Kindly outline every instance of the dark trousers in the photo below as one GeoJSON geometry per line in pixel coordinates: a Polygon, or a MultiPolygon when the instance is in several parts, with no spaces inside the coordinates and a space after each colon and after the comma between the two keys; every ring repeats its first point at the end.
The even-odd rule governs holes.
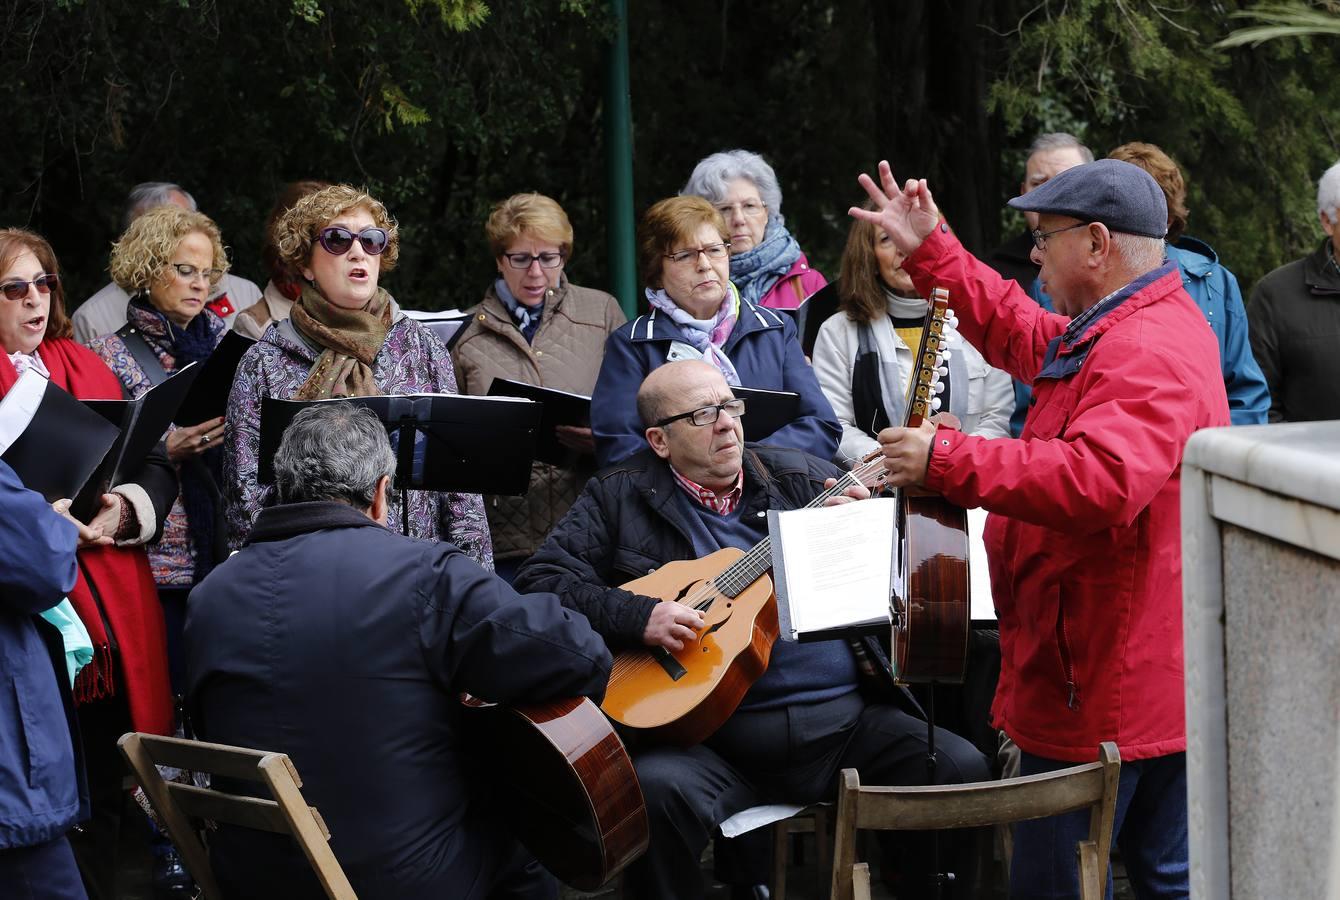
{"type": "Polygon", "coordinates": [[[63,836],[54,840],[35,846],[0,850],[0,896],[8,900],[88,900],[68,840],[63,836]]]}
{"type": "MultiPolygon", "coordinates": [[[[738,711],[704,744],[689,748],[659,747],[635,753],[634,765],[645,797],[650,823],[650,844],[647,853],[627,869],[626,894],[640,898],[692,898],[705,896],[698,859],[719,823],[745,808],[765,802],[811,803],[835,798],[840,770],[858,768],[864,784],[927,784],[927,723],[891,705],[867,705],[857,692],[831,701],[756,712],[738,711]]],[[[989,779],[990,773],[985,758],[968,741],[938,728],[936,783],[955,783],[989,779]]]]}
{"type": "MultiPolygon", "coordinates": [[[[1115,844],[1120,847],[1129,878],[1137,898],[1185,898],[1189,896],[1187,797],[1185,753],[1122,763],[1113,834],[1115,844]]],[[[1011,870],[1011,898],[1018,900],[1059,900],[1078,897],[1077,843],[1089,834],[1089,812],[1084,810],[1062,816],[1017,823],[1014,827],[1014,849],[1011,870]]],[[[1049,760],[1024,752],[1021,759],[1024,776],[1074,766],[1071,762],[1049,760]]],[[[1106,897],[1112,899],[1112,883],[1109,871],[1106,897]]]]}

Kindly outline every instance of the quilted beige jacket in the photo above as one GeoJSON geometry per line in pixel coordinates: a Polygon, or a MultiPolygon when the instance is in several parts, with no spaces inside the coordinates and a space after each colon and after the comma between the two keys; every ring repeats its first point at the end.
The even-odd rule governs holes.
{"type": "MultiPolygon", "coordinates": [[[[544,315],[532,344],[528,345],[491,285],[451,350],[460,394],[487,395],[494,378],[504,378],[587,395],[592,392],[603,357],[606,337],[627,320],[611,294],[570,284],[565,280],[546,300],[544,315]]],[[[587,461],[574,468],[562,468],[539,462],[534,463],[528,492],[524,497],[486,496],[485,501],[496,560],[529,558],[576,499],[595,462],[587,461]]]]}

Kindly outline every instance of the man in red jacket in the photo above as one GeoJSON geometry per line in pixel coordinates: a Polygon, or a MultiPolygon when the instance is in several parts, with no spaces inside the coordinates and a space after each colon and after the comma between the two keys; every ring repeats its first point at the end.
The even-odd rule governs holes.
{"type": "MultiPolygon", "coordinates": [[[[1230,424],[1215,337],[1184,289],[1176,267],[1165,259],[1166,201],[1156,182],[1138,166],[1106,159],[1069,169],[1009,205],[1038,215],[1033,256],[1058,312],[1051,314],[964,250],[943,223],[924,179],[898,187],[886,162],[880,164],[881,185],[860,176],[877,209],[850,211],[883,227],[907,258],[904,265],[924,297],[935,287],[948,287],[961,332],[993,365],[1032,385],[1035,396],[1020,438],[987,440],[941,426],[887,429],[880,434],[892,483],[924,485],[963,506],[990,510],[985,542],[1000,627],[1002,663],[992,719],[1020,746],[1025,776],[1094,759],[1100,741],[1117,741],[1123,761],[1115,831],[1131,878],[1141,897],[1187,897],[1188,885],[1180,524],[1180,464],[1186,440],[1198,428],[1230,424]]],[[[1011,897],[1077,897],[1075,843],[1087,833],[1088,817],[1081,813],[1016,825],[1011,897]]]]}

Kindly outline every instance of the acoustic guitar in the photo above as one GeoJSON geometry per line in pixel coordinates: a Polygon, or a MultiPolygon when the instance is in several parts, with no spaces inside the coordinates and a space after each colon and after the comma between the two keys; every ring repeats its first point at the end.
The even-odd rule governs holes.
{"type": "Polygon", "coordinates": [[[644,852],[650,838],[643,796],[631,759],[611,724],[590,699],[579,697],[520,707],[498,706],[465,695],[461,702],[473,712],[471,735],[477,751],[500,776],[492,785],[498,795],[497,808],[515,836],[556,878],[577,889],[594,892],[644,852]]]}
{"type": "MultiPolygon", "coordinates": [[[[650,574],[622,585],[626,591],[663,600],[674,600],[704,612],[704,622],[696,638],[677,651],[639,649],[617,653],[602,708],[613,721],[636,731],[638,740],[692,746],[709,737],[733,713],[749,688],[765,671],[779,630],[776,602],[769,572],[773,563],[770,539],[766,538],[747,551],[728,547],[700,559],[669,562],[650,574]]],[[[873,490],[881,485],[886,474],[879,451],[874,452],[807,505],[813,508],[859,483],[873,490]]]]}
{"type": "MultiPolygon", "coordinates": [[[[894,603],[890,659],[895,677],[902,682],[962,682],[964,672],[970,623],[969,590],[969,540],[966,511],[935,494],[917,488],[898,489],[898,529],[901,539],[902,587],[894,603]]],[[[917,429],[939,404],[935,395],[944,355],[945,325],[949,315],[947,290],[936,288],[932,293],[927,322],[921,339],[904,426],[917,429]]],[[[966,390],[967,385],[950,385],[955,390],[966,390]]]]}

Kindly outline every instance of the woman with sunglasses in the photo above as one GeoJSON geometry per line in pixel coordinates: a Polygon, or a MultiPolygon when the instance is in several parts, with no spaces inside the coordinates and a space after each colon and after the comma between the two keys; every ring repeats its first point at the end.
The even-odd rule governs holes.
{"type": "MultiPolygon", "coordinates": [[[[238,368],[228,406],[225,463],[230,541],[236,548],[246,539],[265,499],[265,488],[258,482],[261,406],[264,397],[312,401],[337,397],[427,393],[456,393],[457,385],[448,349],[425,327],[404,315],[393,297],[378,284],[382,271],[392,271],[399,254],[399,228],[380,201],[349,185],[334,185],[301,197],[276,224],[275,235],[280,261],[294,267],[305,281],[287,319],[275,323],[244,356],[238,368]]],[[[492,569],[492,548],[480,495],[412,491],[408,495],[409,533],[416,537],[451,541],[487,568],[492,569]]],[[[402,520],[398,491],[390,499],[389,522],[402,520]]]]}
{"type": "Polygon", "coordinates": [[[726,222],[730,247],[730,276],[743,298],[760,306],[783,309],[794,309],[826,283],[825,277],[810,266],[798,243],[788,230],[781,212],[782,194],[774,169],[758,154],[742,149],[714,153],[698,163],[680,194],[705,197],[717,210],[726,222]]]}
{"type": "MultiPolygon", "coordinates": [[[[93,646],[92,658],[73,678],[73,697],[79,717],[83,763],[87,765],[89,795],[96,817],[72,842],[77,855],[95,864],[88,870],[111,875],[118,845],[115,828],[121,813],[123,765],[115,742],[126,730],[171,734],[173,715],[163,617],[145,545],[156,541],[178,493],[177,475],[160,445],[147,457],[127,484],[114,485],[89,523],[81,528],[77,580],[69,599],[93,646]]],[[[56,257],[49,243],[33,232],[13,228],[0,230],[0,397],[4,396],[25,372],[33,370],[77,398],[88,400],[124,399],[123,384],[99,357],[73,340],[73,326],[66,313],[56,257]]],[[[41,826],[42,774],[34,767],[28,811],[32,824],[41,826]]]]}
{"type": "Polygon", "coordinates": [[[651,311],[618,329],[608,340],[592,400],[592,422],[598,462],[603,466],[619,462],[645,447],[644,426],[636,406],[636,393],[645,375],[665,362],[681,359],[702,359],[720,369],[728,384],[798,394],[796,418],[764,439],[766,444],[799,449],[825,460],[834,458],[842,430],[801,349],[792,317],[746,300],[729,278],[730,242],[725,221],[713,205],[699,196],[681,196],[660,201],[645,213],[639,231],[639,257],[651,311]]]}
{"type": "MultiPolygon", "coordinates": [[[[498,274],[454,343],[452,354],[459,388],[464,394],[485,395],[497,377],[589,396],[594,386],[608,335],[627,320],[615,299],[608,293],[574,285],[565,278],[564,269],[573,248],[573,229],[560,204],[539,193],[518,193],[496,204],[486,224],[485,232],[498,274]]],[[[589,427],[559,426],[558,438],[571,452],[566,467],[535,461],[525,497],[487,497],[486,504],[498,573],[507,579],[538,547],[575,500],[592,469],[594,444],[589,427]]]]}

